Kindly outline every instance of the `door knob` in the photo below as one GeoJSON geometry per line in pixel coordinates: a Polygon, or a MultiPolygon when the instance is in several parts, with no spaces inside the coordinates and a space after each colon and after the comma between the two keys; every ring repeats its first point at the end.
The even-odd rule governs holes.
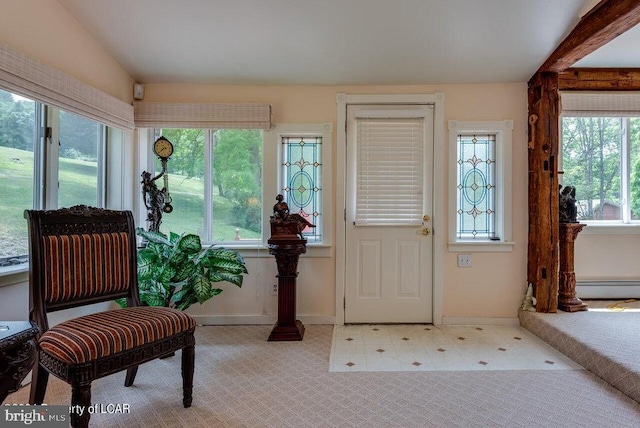
{"type": "Polygon", "coordinates": [[[422,229],[422,234],[426,236],[430,235],[431,233],[431,232],[430,228],[426,228],[426,227],[422,229]]]}
{"type": "Polygon", "coordinates": [[[425,214],[424,216],[423,214],[423,221],[426,222],[430,221],[430,216],[425,214]]]}

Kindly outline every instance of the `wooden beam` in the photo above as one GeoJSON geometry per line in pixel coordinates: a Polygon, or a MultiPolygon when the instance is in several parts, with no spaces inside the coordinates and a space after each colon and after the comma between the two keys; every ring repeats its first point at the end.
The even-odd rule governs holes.
{"type": "Polygon", "coordinates": [[[559,206],[558,171],[557,161],[559,149],[558,139],[559,113],[558,74],[554,73],[536,73],[529,82],[528,94],[529,116],[529,129],[528,158],[529,174],[528,197],[529,221],[527,278],[534,288],[534,294],[537,300],[536,311],[541,312],[557,312],[558,299],[559,239],[559,206]]]}
{"type": "Polygon", "coordinates": [[[593,52],[618,36],[640,23],[640,0],[603,0],[589,13],[582,18],[571,32],[541,66],[538,72],[562,72],[587,55],[593,52]]]}
{"type": "Polygon", "coordinates": [[[570,68],[559,74],[559,80],[558,84],[559,90],[622,91],[640,91],[640,68],[570,68]]]}

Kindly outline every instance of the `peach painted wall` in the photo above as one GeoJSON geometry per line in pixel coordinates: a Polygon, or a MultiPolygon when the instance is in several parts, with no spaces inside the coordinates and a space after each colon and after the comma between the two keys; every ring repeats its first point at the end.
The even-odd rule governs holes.
{"type": "MultiPolygon", "coordinates": [[[[456,266],[457,254],[448,252],[446,248],[435,249],[444,252],[444,301],[443,314],[446,321],[461,318],[514,318],[526,290],[527,212],[527,100],[526,83],[483,85],[363,86],[233,86],[166,84],[145,84],[145,101],[184,102],[262,102],[272,104],[274,123],[315,123],[332,122],[336,130],[336,94],[395,94],[443,92],[445,96],[444,130],[448,120],[513,120],[513,240],[516,244],[511,253],[473,253],[473,267],[463,269],[456,266]]],[[[275,314],[275,299],[266,292],[275,272],[275,262],[269,258],[255,258],[250,262],[257,275],[248,277],[242,290],[226,288],[224,293],[205,305],[191,309],[193,314],[219,316],[237,314],[275,314]]],[[[314,258],[305,256],[301,262],[299,281],[306,284],[299,288],[298,313],[302,315],[335,316],[335,258],[314,258]]],[[[446,140],[435,143],[446,147],[446,140]]],[[[334,172],[336,152],[334,147],[334,172]]]]}
{"type": "Polygon", "coordinates": [[[128,103],[132,102],[132,91],[134,80],[110,55],[60,4],[57,0],[0,0],[0,42],[5,44],[64,72],[116,98],[128,103]]]}

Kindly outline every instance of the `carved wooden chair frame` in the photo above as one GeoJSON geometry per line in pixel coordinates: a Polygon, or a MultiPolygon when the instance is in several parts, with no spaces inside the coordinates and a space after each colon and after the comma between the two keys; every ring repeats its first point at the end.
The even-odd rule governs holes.
{"type": "MultiPolygon", "coordinates": [[[[195,351],[195,321],[188,315],[174,309],[141,306],[138,294],[135,227],[132,212],[100,209],[82,205],[73,207],[47,211],[27,210],[24,215],[29,224],[30,258],[30,320],[36,323],[40,331],[38,346],[38,362],[34,369],[30,398],[30,404],[43,404],[49,373],[72,385],[71,404],[88,407],[91,403],[91,381],[127,369],[125,387],[133,384],[139,364],[182,350],[183,406],[191,406],[195,351]],[[110,300],[126,297],[129,307],[82,316],[64,322],[50,328],[47,313],[110,300]]],[[[71,412],[72,427],[87,427],[90,413],[78,414],[71,412]]]]}

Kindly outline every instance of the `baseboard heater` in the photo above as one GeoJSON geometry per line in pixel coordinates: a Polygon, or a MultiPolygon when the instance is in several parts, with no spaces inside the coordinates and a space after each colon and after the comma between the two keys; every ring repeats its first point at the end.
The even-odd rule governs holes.
{"type": "Polygon", "coordinates": [[[576,283],[576,295],[581,299],[621,299],[640,298],[640,280],[615,280],[609,281],[597,280],[578,280],[576,283]]]}

